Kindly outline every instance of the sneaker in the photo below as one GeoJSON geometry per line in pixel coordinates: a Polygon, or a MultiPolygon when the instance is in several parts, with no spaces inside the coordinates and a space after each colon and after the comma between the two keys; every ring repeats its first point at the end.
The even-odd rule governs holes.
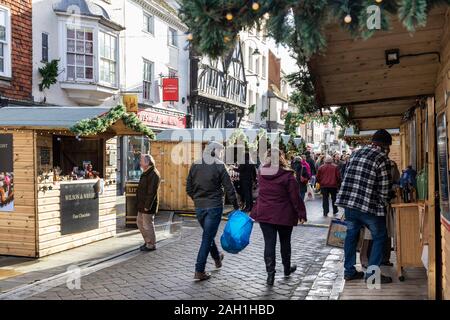
{"type": "Polygon", "coordinates": [[[221,252],[219,259],[215,260],[214,260],[216,268],[221,268],[222,266],[222,262],[224,258],[224,254],[222,253],[221,252]]]}
{"type": "Polygon", "coordinates": [[[211,275],[210,273],[202,272],[195,272],[194,279],[197,280],[202,281],[210,279],[211,275]]]}
{"type": "Polygon", "coordinates": [[[344,278],[346,281],[349,281],[363,279],[365,274],[363,273],[365,272],[357,271],[351,276],[345,275],[344,278]]]}

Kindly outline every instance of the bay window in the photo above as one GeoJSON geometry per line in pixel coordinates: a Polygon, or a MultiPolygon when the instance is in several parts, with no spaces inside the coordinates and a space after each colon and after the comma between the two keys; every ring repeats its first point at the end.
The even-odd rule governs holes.
{"type": "Polygon", "coordinates": [[[94,63],[93,40],[93,31],[92,29],[76,27],[68,27],[66,40],[67,48],[66,47],[67,55],[67,80],[77,81],[75,80],[90,81],[94,80],[94,63]]]}
{"type": "Polygon", "coordinates": [[[108,84],[116,87],[116,62],[117,58],[116,49],[116,37],[104,32],[100,31],[99,34],[99,40],[100,62],[100,81],[108,84]]]}
{"type": "Polygon", "coordinates": [[[150,100],[151,98],[151,87],[153,79],[154,71],[154,63],[145,59],[143,61],[143,96],[142,96],[144,100],[150,100]]]}

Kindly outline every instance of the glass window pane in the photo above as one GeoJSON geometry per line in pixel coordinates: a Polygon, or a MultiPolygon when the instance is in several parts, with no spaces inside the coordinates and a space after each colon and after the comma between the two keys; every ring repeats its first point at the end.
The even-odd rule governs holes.
{"type": "Polygon", "coordinates": [[[76,64],[75,63],[75,54],[67,54],[67,64],[72,65],[76,64]]]}
{"type": "Polygon", "coordinates": [[[87,68],[85,69],[86,71],[86,79],[93,79],[93,68],[87,68]]]}
{"type": "Polygon", "coordinates": [[[75,67],[71,66],[68,66],[67,69],[67,78],[70,79],[74,79],[75,77],[75,67]]]}
{"type": "Polygon", "coordinates": [[[3,59],[4,55],[4,44],[2,43],[0,43],[0,57],[2,57],[3,59]]]}
{"type": "Polygon", "coordinates": [[[80,40],[84,40],[84,31],[82,30],[77,30],[76,33],[76,38],[80,40]]]}
{"type": "Polygon", "coordinates": [[[82,79],[84,79],[84,67],[77,67],[76,70],[76,77],[82,79]]]}
{"type": "Polygon", "coordinates": [[[93,43],[91,42],[86,42],[85,45],[85,52],[88,54],[93,54],[93,43]]]}
{"type": "Polygon", "coordinates": [[[68,40],[67,43],[67,51],[70,52],[75,52],[75,41],[73,40],[68,40]]]}
{"type": "Polygon", "coordinates": [[[71,29],[67,29],[67,38],[70,39],[74,39],[75,37],[75,30],[71,29]]]}
{"type": "Polygon", "coordinates": [[[76,65],[79,66],[84,65],[84,57],[86,56],[82,55],[76,55],[76,65]]]}
{"type": "Polygon", "coordinates": [[[0,72],[4,72],[4,59],[2,58],[0,58],[0,72]]]}
{"type": "Polygon", "coordinates": [[[93,56],[85,56],[85,65],[88,66],[93,66],[93,56]]]}
{"type": "Polygon", "coordinates": [[[6,41],[6,28],[4,26],[0,26],[0,40],[5,41],[6,41]]]}
{"type": "Polygon", "coordinates": [[[84,42],[82,41],[77,41],[76,44],[76,52],[79,53],[84,53],[85,49],[84,51],[84,42]]]}
{"type": "Polygon", "coordinates": [[[85,39],[89,41],[93,41],[93,33],[91,31],[87,31],[85,34],[85,39]]]}

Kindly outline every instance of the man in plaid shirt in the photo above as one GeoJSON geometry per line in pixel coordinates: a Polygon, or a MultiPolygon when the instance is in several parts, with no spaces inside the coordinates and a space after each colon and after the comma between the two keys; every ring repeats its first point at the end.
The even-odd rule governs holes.
{"type": "MultiPolygon", "coordinates": [[[[344,246],[345,255],[344,274],[346,280],[368,278],[371,274],[357,271],[355,267],[356,261],[356,248],[361,228],[365,226],[371,231],[373,243],[368,265],[380,267],[382,261],[383,251],[387,233],[385,220],[386,208],[389,202],[389,193],[391,189],[390,162],[388,156],[392,142],[392,137],[385,129],[376,131],[372,138],[372,144],[353,153],[348,163],[340,190],[337,198],[336,205],[345,208],[345,219],[347,223],[347,233],[344,246]]],[[[380,283],[391,283],[392,279],[381,274],[380,283]]]]}

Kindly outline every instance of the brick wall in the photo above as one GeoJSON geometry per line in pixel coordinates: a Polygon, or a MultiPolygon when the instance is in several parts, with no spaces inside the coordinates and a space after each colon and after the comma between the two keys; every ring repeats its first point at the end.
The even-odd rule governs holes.
{"type": "Polygon", "coordinates": [[[32,0],[0,0],[0,4],[10,8],[11,12],[11,39],[12,43],[11,52],[11,64],[12,68],[11,79],[0,79],[0,95],[15,100],[32,100],[32,4],[32,0]]]}

